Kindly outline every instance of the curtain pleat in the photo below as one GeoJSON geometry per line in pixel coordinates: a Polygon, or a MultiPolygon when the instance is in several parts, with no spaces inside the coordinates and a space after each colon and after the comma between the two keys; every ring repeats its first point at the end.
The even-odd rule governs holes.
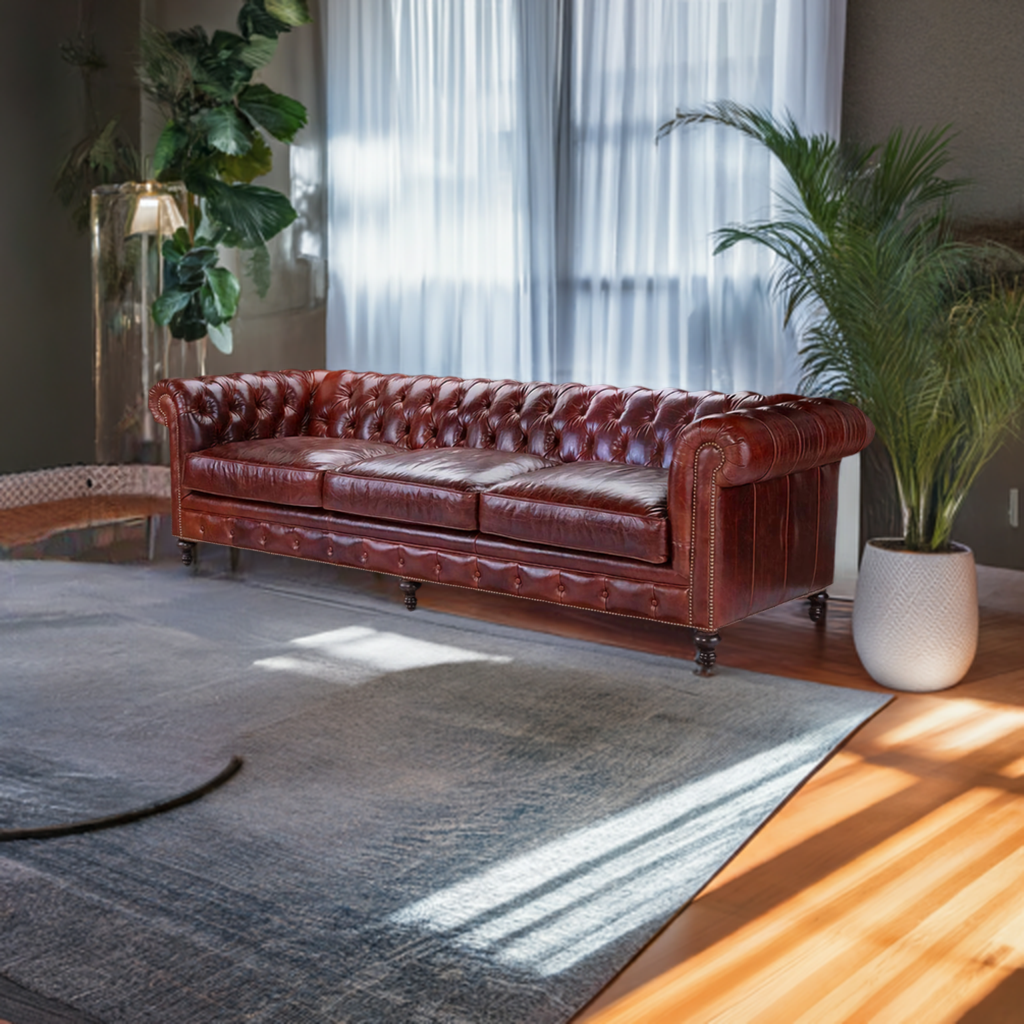
{"type": "Polygon", "coordinates": [[[795,386],[798,353],[770,291],[771,256],[750,244],[714,257],[712,234],[716,227],[770,215],[776,191],[786,186],[765,151],[732,131],[704,127],[677,131],[655,146],[655,131],[673,112],[723,98],[793,116],[805,129],[837,132],[846,0],[327,0],[330,213],[328,365],[388,371],[770,392],[795,386]]]}

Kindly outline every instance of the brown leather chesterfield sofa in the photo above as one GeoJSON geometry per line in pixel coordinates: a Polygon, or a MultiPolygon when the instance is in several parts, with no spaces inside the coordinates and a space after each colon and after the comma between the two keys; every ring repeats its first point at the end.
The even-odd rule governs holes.
{"type": "Polygon", "coordinates": [[[196,542],[209,542],[366,569],[399,577],[410,609],[424,580],[623,615],[671,622],[694,629],[699,671],[712,670],[719,628],[792,599],[812,597],[812,619],[824,615],[823,591],[832,582],[839,460],[864,448],[873,436],[873,425],[857,408],[829,399],[463,379],[343,371],[286,371],[161,381],[150,392],[151,413],[169,428],[174,532],[190,565],[196,542]]]}

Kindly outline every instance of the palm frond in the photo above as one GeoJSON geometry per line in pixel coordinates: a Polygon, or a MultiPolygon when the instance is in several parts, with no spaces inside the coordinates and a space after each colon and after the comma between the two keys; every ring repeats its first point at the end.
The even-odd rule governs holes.
{"type": "Polygon", "coordinates": [[[951,129],[893,131],[880,146],[841,145],[827,135],[805,135],[791,119],[721,101],[693,111],[680,111],[658,129],[658,140],[685,126],[716,125],[731,128],[766,147],[786,170],[792,190],[778,196],[782,215],[772,220],[723,227],[715,233],[716,254],[744,241],[767,247],[778,259],[773,285],[784,306],[786,322],[800,315],[804,388],[852,401],[867,413],[890,454],[904,515],[905,544],[912,548],[935,550],[948,544],[956,514],[970,485],[1024,408],[1024,292],[997,288],[979,294],[977,281],[998,276],[978,270],[993,252],[952,239],[948,204],[967,182],[942,176],[950,158],[951,129]]]}

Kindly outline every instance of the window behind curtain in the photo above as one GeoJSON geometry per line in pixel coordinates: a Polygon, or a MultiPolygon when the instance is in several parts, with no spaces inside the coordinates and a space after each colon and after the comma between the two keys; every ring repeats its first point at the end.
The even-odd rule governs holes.
{"type": "Polygon", "coordinates": [[[819,0],[328,0],[328,88],[331,200],[328,365],[402,372],[771,391],[793,386],[795,349],[768,294],[769,256],[750,245],[713,258],[710,235],[716,226],[769,214],[775,173],[764,151],[723,129],[694,128],[654,145],[656,127],[680,108],[722,98],[791,113],[810,130],[837,129],[837,122],[844,4],[819,0]]]}

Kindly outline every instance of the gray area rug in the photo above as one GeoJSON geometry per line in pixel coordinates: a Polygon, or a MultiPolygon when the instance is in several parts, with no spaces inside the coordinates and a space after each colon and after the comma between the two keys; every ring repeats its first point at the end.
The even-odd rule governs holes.
{"type": "Polygon", "coordinates": [[[0,562],[0,829],[100,816],[172,796],[202,783],[238,753],[246,765],[231,781],[196,803],[121,828],[55,839],[0,844],[0,975],[108,1022],[318,1022],[361,1024],[544,1024],[569,1020],[706,883],[834,748],[887,701],[873,694],[724,669],[710,680],[694,677],[685,662],[548,637],[393,604],[342,589],[187,575],[181,568],[0,562]]]}

